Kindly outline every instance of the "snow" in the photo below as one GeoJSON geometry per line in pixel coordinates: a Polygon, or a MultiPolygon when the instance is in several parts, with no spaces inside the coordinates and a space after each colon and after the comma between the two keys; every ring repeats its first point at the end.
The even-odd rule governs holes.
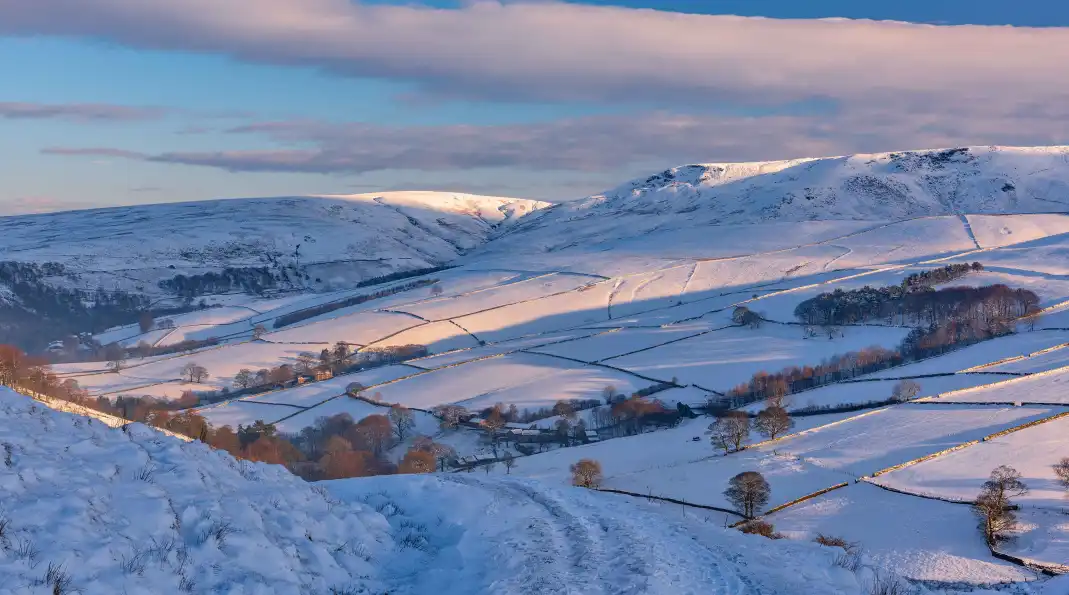
{"type": "Polygon", "coordinates": [[[537,275],[458,296],[446,296],[405,307],[405,311],[431,321],[435,321],[461,317],[466,315],[573,290],[592,281],[590,277],[569,274],[552,273],[543,275],[537,275]]]}
{"type": "Polygon", "coordinates": [[[1024,506],[1066,511],[1069,506],[1066,489],[1058,484],[1052,466],[1064,457],[1069,456],[1066,439],[1069,434],[1069,419],[1065,417],[1003,436],[912,466],[901,469],[876,478],[879,483],[914,493],[972,502],[993,469],[1001,465],[1009,465],[1021,472],[1023,481],[1029,488],[1028,494],[1014,498],[1014,502],[1024,506]]]}
{"type": "Polygon", "coordinates": [[[247,426],[259,421],[270,423],[295,414],[301,413],[302,409],[295,407],[262,403],[253,401],[235,400],[196,410],[205,419],[214,427],[229,426],[235,430],[239,425],[247,426]]]}
{"type": "Polygon", "coordinates": [[[979,584],[1034,580],[1035,573],[991,557],[977,528],[975,516],[970,507],[895,494],[861,482],[788,508],[767,518],[777,529],[793,539],[814,539],[818,533],[840,537],[859,544],[881,566],[892,568],[902,575],[912,579],[950,583],[979,584]]]}
{"type": "Polygon", "coordinates": [[[474,348],[479,346],[478,341],[449,320],[422,324],[402,331],[372,343],[371,346],[378,347],[400,346],[413,344],[427,346],[429,353],[440,353],[462,349],[474,348]]]}
{"type": "Polygon", "coordinates": [[[331,398],[345,393],[347,387],[353,383],[359,383],[367,387],[371,387],[417,373],[418,369],[403,365],[389,365],[370,369],[353,374],[343,375],[327,380],[309,383],[291,388],[263,393],[241,399],[247,401],[257,401],[305,407],[311,407],[331,398]]]}
{"type": "Polygon", "coordinates": [[[582,399],[600,399],[605,386],[612,385],[625,395],[653,384],[622,372],[586,365],[537,354],[516,353],[455,367],[440,369],[379,387],[374,391],[380,393],[384,402],[425,409],[444,404],[459,404],[471,410],[477,410],[500,402],[506,405],[514,404],[520,409],[552,406],[557,400],[582,399]]]}
{"type": "Polygon", "coordinates": [[[687,338],[714,330],[713,324],[699,322],[693,322],[665,327],[647,328],[628,328],[566,343],[561,343],[530,349],[535,352],[568,357],[586,361],[595,362],[640,350],[653,348],[659,345],[687,338]]]}
{"type": "Polygon", "coordinates": [[[1026,355],[1065,343],[1066,335],[1062,333],[1045,331],[1019,333],[997,338],[952,351],[943,355],[926,359],[922,361],[877,372],[867,376],[869,378],[897,378],[963,371],[967,370],[986,371],[982,366],[994,363],[1004,359],[1026,355]]]}
{"type": "Polygon", "coordinates": [[[802,458],[805,462],[825,468],[847,473],[855,478],[871,474],[883,469],[956,446],[1014,426],[1054,415],[1063,409],[1050,407],[948,406],[917,404],[905,404],[871,411],[839,424],[785,439],[761,448],[766,451],[786,452],[802,458]]]}
{"type": "Polygon", "coordinates": [[[496,342],[531,335],[563,330],[608,320],[608,300],[612,290],[612,283],[600,282],[571,292],[506,306],[485,312],[458,318],[454,321],[481,340],[496,342]]]}
{"type": "Polygon", "coordinates": [[[804,339],[801,327],[766,324],[757,329],[733,327],[632,355],[607,359],[605,363],[644,375],[666,380],[675,377],[682,383],[695,384],[705,388],[724,391],[749,380],[757,371],[775,372],[787,366],[820,363],[824,358],[877,345],[894,348],[905,337],[907,329],[876,327],[856,327],[844,329],[845,337],[829,340],[820,338],[804,339]]]}
{"type": "Polygon", "coordinates": [[[627,498],[509,478],[477,478],[469,476],[403,476],[342,480],[311,486],[277,466],[239,462],[198,442],[183,443],[136,424],[124,432],[74,416],[50,411],[22,396],[0,393],[0,442],[11,446],[11,464],[0,467],[0,487],[11,545],[30,544],[39,552],[30,560],[13,553],[0,558],[0,593],[34,593],[48,563],[63,566],[77,592],[92,595],[119,593],[266,593],[389,592],[397,595],[483,593],[645,592],[653,595],[751,592],[808,595],[861,595],[858,577],[833,565],[834,553],[811,544],[776,542],[670,516],[662,509],[627,498]]]}
{"type": "Polygon", "coordinates": [[[1059,370],[1026,377],[1018,378],[989,387],[983,387],[939,397],[937,401],[955,403],[1052,403],[1069,405],[1069,370],[1059,370]]]}
{"type": "Polygon", "coordinates": [[[390,312],[359,312],[351,314],[301,324],[265,334],[262,339],[275,343],[329,343],[344,342],[363,346],[376,341],[388,335],[422,324],[418,319],[408,315],[390,312]]]}
{"type": "Polygon", "coordinates": [[[1032,241],[1054,235],[1069,233],[1069,216],[1062,214],[1048,214],[1039,215],[1016,215],[1012,216],[992,215],[966,215],[978,242],[985,248],[1000,247],[1032,241]]]}
{"type": "MultiPolygon", "coordinates": [[[[841,405],[861,404],[885,401],[891,398],[893,388],[900,380],[879,380],[881,381],[849,382],[837,383],[789,395],[786,400],[786,408],[790,411],[812,407],[833,407],[841,405]]],[[[1008,380],[1014,377],[995,374],[970,373],[917,379],[913,381],[921,387],[916,398],[938,395],[943,392],[1008,380]]],[[[746,411],[757,413],[766,407],[765,402],[758,402],[745,407],[746,411]]]]}
{"type": "Polygon", "coordinates": [[[1048,371],[1069,366],[1069,344],[1054,347],[1049,350],[1044,350],[1017,360],[1013,360],[1000,364],[982,368],[983,372],[1007,372],[1031,374],[1048,371]]]}
{"type": "Polygon", "coordinates": [[[570,331],[564,331],[494,343],[479,347],[434,355],[409,361],[410,364],[429,369],[445,367],[492,356],[515,352],[524,349],[534,349],[544,346],[594,335],[606,331],[594,329],[578,329],[570,331]]]}

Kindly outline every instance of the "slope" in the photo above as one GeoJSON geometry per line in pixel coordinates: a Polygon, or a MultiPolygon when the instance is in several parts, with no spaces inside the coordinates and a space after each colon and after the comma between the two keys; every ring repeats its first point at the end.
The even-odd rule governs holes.
{"type": "Polygon", "coordinates": [[[202,444],[177,441],[135,423],[124,432],[81,417],[55,412],[5,389],[0,391],[0,438],[6,457],[0,469],[4,529],[0,560],[0,593],[22,593],[62,584],[61,593],[318,593],[574,593],[839,594],[860,594],[856,576],[833,565],[834,553],[806,543],[776,543],[707,525],[691,525],[629,500],[570,488],[551,488],[531,481],[444,476],[394,477],[335,481],[312,487],[276,466],[239,462],[202,444]]]}

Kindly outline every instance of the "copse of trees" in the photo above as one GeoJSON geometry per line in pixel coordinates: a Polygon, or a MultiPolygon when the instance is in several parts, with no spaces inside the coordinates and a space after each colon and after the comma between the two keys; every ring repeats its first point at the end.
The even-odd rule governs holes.
{"type": "Polygon", "coordinates": [[[172,278],[159,281],[158,286],[164,290],[185,298],[190,299],[203,295],[225,293],[237,291],[261,295],[267,290],[277,287],[278,279],[267,267],[253,267],[237,268],[229,267],[220,272],[210,272],[188,276],[180,274],[172,278]]]}
{"type": "Polygon", "coordinates": [[[934,289],[926,285],[911,289],[900,286],[874,288],[867,286],[859,289],[847,291],[840,289],[801,302],[795,309],[795,315],[804,324],[813,326],[846,325],[877,321],[892,325],[928,328],[941,326],[953,321],[973,326],[994,334],[1013,319],[1034,313],[1039,300],[1034,292],[1024,289],[1014,289],[1002,284],[980,287],[949,287],[934,289]]]}

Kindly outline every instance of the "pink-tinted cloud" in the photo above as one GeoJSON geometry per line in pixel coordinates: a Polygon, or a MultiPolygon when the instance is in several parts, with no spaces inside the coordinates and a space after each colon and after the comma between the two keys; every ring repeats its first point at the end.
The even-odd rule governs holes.
{"type": "Polygon", "coordinates": [[[776,105],[824,98],[847,106],[870,104],[896,106],[903,111],[938,112],[956,105],[977,105],[1005,111],[1026,101],[1045,103],[1069,98],[1069,81],[1057,75],[1069,61],[1069,30],[973,26],[940,26],[848,20],[784,20],[684,14],[550,2],[501,4],[482,0],[456,11],[415,6],[364,5],[347,0],[0,0],[0,33],[102,38],[137,47],[219,53],[252,62],[311,66],[353,76],[384,77],[413,81],[425,91],[453,96],[516,100],[655,101],[664,104],[699,104],[722,100],[748,104],[776,105]]]}
{"type": "Polygon", "coordinates": [[[0,102],[0,118],[13,119],[57,119],[87,121],[111,121],[126,122],[158,119],[168,115],[168,109],[153,107],[139,107],[104,104],[49,104],[22,102],[0,102]]]}

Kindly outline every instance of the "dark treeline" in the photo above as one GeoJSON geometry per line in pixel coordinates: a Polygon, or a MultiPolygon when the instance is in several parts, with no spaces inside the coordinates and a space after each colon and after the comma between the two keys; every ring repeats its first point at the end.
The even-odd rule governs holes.
{"type": "Polygon", "coordinates": [[[352,296],[343,300],[318,305],[280,316],[275,321],[273,326],[277,329],[305,320],[341,309],[421,287],[433,285],[439,281],[435,279],[423,279],[387,288],[368,294],[352,296]]]}
{"type": "Polygon", "coordinates": [[[455,265],[442,266],[423,268],[396,272],[363,280],[358,283],[356,287],[364,287],[398,280],[408,278],[430,274],[454,268],[455,265]]]}
{"type": "MultiPolygon", "coordinates": [[[[1037,295],[1029,290],[1011,288],[1001,284],[982,287],[953,287],[935,290],[923,285],[911,291],[898,286],[878,289],[866,288],[854,291],[823,294],[798,306],[799,315],[807,322],[815,317],[819,324],[829,327],[889,316],[914,323],[915,327],[895,350],[875,347],[831,358],[816,366],[790,367],[774,373],[758,372],[747,382],[733,388],[724,400],[711,406],[738,406],[771,397],[781,396],[848,379],[935,355],[1014,332],[1014,321],[1035,312],[1039,302],[1037,295]]],[[[955,274],[953,269],[944,274],[955,274]]]]}
{"type": "Polygon", "coordinates": [[[29,351],[39,351],[48,343],[47,339],[86,332],[94,332],[135,321],[139,312],[149,306],[149,298],[121,291],[108,291],[101,288],[94,290],[83,290],[61,287],[47,282],[47,278],[68,275],[63,265],[56,263],[41,264],[1,261],[0,266],[0,287],[6,286],[13,294],[0,302],[0,341],[19,345],[29,351]]]}
{"type": "Polygon", "coordinates": [[[1007,321],[1032,313],[1037,309],[1039,300],[1035,293],[1024,289],[1012,289],[1002,284],[980,287],[950,287],[938,289],[909,279],[924,277],[928,280],[954,276],[961,266],[974,270],[979,264],[948,267],[911,276],[900,285],[875,288],[867,286],[859,289],[847,291],[840,289],[814,297],[799,304],[795,310],[796,317],[804,324],[816,326],[836,326],[878,321],[891,325],[922,327],[938,326],[951,321],[978,321],[989,327],[996,320],[1007,321]]]}
{"type": "Polygon", "coordinates": [[[160,280],[158,284],[160,288],[185,298],[190,299],[203,295],[238,291],[258,295],[278,286],[279,279],[266,267],[228,268],[220,272],[210,272],[188,276],[180,274],[170,279],[160,280]]]}

